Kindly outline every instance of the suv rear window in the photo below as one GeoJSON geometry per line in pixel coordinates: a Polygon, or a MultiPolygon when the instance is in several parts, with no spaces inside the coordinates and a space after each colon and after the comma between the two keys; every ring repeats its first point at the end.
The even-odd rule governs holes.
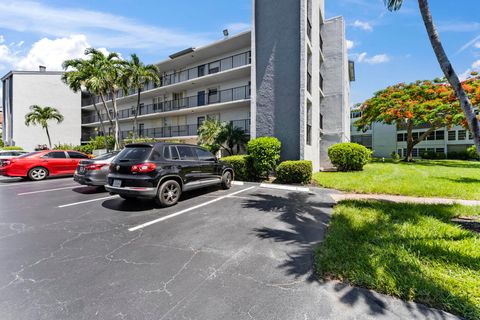
{"type": "Polygon", "coordinates": [[[121,161],[146,161],[149,156],[153,148],[151,147],[143,146],[145,147],[128,147],[124,149],[120,152],[116,158],[116,160],[121,161]]]}

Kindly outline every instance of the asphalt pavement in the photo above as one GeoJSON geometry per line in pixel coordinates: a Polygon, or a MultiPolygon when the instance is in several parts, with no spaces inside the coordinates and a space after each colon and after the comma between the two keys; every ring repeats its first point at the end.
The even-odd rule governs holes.
{"type": "Polygon", "coordinates": [[[175,207],[160,209],[151,201],[129,202],[100,190],[75,184],[71,177],[38,182],[30,182],[1,178],[0,184],[0,319],[240,319],[456,319],[451,315],[413,303],[408,303],[366,290],[355,288],[337,282],[317,280],[312,271],[312,249],[323,240],[334,202],[326,190],[316,189],[305,192],[263,188],[258,185],[236,185],[229,190],[210,188],[185,194],[175,207]]]}

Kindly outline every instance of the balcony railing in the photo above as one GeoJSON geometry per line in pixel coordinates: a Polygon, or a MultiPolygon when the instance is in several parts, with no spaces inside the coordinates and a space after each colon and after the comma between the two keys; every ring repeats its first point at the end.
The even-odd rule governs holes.
{"type": "MultiPolygon", "coordinates": [[[[188,125],[170,126],[165,127],[149,128],[140,130],[140,136],[146,138],[169,138],[187,136],[194,136],[198,135],[199,124],[189,124],[188,125]]],[[[250,134],[250,119],[244,119],[242,120],[236,120],[230,121],[234,126],[234,127],[242,129],[246,134],[250,134]]],[[[122,140],[130,137],[132,133],[132,130],[126,130],[120,132],[120,136],[122,140]]],[[[82,141],[88,141],[92,138],[96,138],[97,134],[83,134],[82,137],[82,141]]]]}
{"type": "Polygon", "coordinates": [[[307,74],[307,90],[310,94],[312,91],[312,77],[310,73],[308,71],[307,74]]]}
{"type": "MultiPolygon", "coordinates": [[[[160,75],[160,87],[174,84],[209,75],[247,65],[251,63],[251,51],[235,55],[191,68],[183,71],[160,75]]],[[[93,99],[95,100],[95,103],[102,103],[101,98],[97,96],[98,97],[86,97],[82,98],[82,107],[93,104],[93,99]]],[[[117,92],[116,97],[118,99],[127,96],[136,94],[136,89],[130,89],[126,92],[121,90],[117,92]]],[[[154,83],[149,82],[144,87],[143,91],[151,90],[157,87],[154,83]]],[[[110,94],[105,97],[106,101],[112,100],[112,96],[110,94]]]]}
{"type": "MultiPolygon", "coordinates": [[[[223,103],[242,100],[250,98],[250,86],[244,86],[218,91],[210,91],[192,96],[175,100],[171,100],[154,104],[141,105],[139,109],[138,116],[185,109],[220,103],[223,103]]],[[[121,110],[118,113],[118,119],[124,119],[134,117],[135,113],[135,108],[130,108],[121,110]]],[[[91,115],[82,118],[82,124],[96,123],[100,121],[97,115],[91,115]]],[[[102,114],[102,118],[104,121],[107,119],[106,114],[102,114]]]]}

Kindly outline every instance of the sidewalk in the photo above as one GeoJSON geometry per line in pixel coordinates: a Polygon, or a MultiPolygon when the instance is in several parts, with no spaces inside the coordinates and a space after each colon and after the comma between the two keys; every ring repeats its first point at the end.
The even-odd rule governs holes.
{"type": "Polygon", "coordinates": [[[377,200],[398,203],[407,203],[430,204],[457,204],[469,206],[480,206],[480,201],[476,200],[451,199],[445,198],[430,198],[420,197],[406,196],[402,196],[383,194],[368,194],[346,193],[333,193],[329,195],[337,202],[344,200],[377,200]]]}

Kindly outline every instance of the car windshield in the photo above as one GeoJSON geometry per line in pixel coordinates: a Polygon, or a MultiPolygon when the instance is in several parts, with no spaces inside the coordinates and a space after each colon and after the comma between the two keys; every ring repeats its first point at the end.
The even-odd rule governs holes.
{"type": "Polygon", "coordinates": [[[127,147],[120,152],[116,158],[119,161],[142,161],[146,160],[149,156],[153,148],[149,146],[137,146],[133,147],[127,147]]]}
{"type": "Polygon", "coordinates": [[[24,158],[32,156],[41,152],[30,152],[25,154],[24,154],[18,157],[19,158],[24,158]]]}
{"type": "Polygon", "coordinates": [[[111,158],[117,155],[118,154],[120,153],[118,152],[109,152],[111,153],[107,153],[94,158],[93,160],[106,160],[111,158]]]}

